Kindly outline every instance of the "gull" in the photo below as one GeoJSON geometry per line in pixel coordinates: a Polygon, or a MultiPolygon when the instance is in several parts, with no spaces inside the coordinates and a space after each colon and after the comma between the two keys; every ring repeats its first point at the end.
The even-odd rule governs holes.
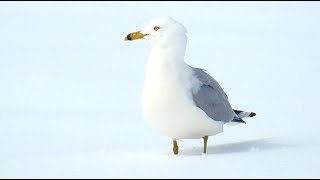
{"type": "Polygon", "coordinates": [[[184,58],[187,42],[187,29],[179,22],[170,17],[162,17],[151,20],[141,31],[132,32],[123,39],[131,41],[141,39],[145,39],[151,42],[151,51],[147,63],[146,68],[144,85],[142,95],[142,109],[145,117],[151,126],[172,139],[173,143],[173,153],[176,155],[179,151],[177,140],[202,138],[204,142],[203,153],[206,154],[208,137],[223,132],[223,126],[226,124],[235,124],[246,123],[242,118],[247,117],[252,117],[256,115],[254,112],[249,112],[233,109],[228,101],[228,97],[218,82],[203,69],[192,67],[184,62],[184,58]]]}

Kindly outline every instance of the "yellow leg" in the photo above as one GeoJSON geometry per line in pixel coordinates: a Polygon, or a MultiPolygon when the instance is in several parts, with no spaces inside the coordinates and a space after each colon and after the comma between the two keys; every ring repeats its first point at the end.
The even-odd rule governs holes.
{"type": "Polygon", "coordinates": [[[204,142],[204,148],[203,153],[205,153],[206,155],[207,147],[208,136],[204,136],[203,138],[204,142]]]}
{"type": "Polygon", "coordinates": [[[178,153],[178,145],[176,140],[173,140],[173,151],[176,156],[178,153]]]}

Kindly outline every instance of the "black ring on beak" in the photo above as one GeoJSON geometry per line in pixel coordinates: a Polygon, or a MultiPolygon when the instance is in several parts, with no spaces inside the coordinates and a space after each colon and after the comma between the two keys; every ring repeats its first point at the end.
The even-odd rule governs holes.
{"type": "Polygon", "coordinates": [[[129,40],[133,40],[132,39],[130,35],[129,33],[127,36],[128,41],[129,40]]]}

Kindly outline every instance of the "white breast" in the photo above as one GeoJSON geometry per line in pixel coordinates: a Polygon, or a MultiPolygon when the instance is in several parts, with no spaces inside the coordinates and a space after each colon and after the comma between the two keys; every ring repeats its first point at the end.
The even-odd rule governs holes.
{"type": "Polygon", "coordinates": [[[148,62],[145,83],[143,91],[142,100],[143,110],[146,118],[152,127],[156,128],[166,135],[174,139],[181,139],[200,138],[207,135],[213,135],[222,132],[223,123],[211,119],[200,109],[196,107],[192,99],[191,91],[200,86],[199,82],[193,78],[190,67],[182,61],[181,62],[163,61],[154,60],[148,62]]]}

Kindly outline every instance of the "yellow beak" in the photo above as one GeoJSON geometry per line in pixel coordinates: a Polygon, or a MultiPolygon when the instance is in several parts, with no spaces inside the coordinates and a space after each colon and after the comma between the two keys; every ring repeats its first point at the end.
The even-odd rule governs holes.
{"type": "Polygon", "coordinates": [[[126,41],[127,40],[131,40],[129,41],[134,40],[141,39],[150,34],[143,34],[139,32],[141,31],[136,31],[138,32],[133,32],[127,35],[124,39],[126,41]]]}

